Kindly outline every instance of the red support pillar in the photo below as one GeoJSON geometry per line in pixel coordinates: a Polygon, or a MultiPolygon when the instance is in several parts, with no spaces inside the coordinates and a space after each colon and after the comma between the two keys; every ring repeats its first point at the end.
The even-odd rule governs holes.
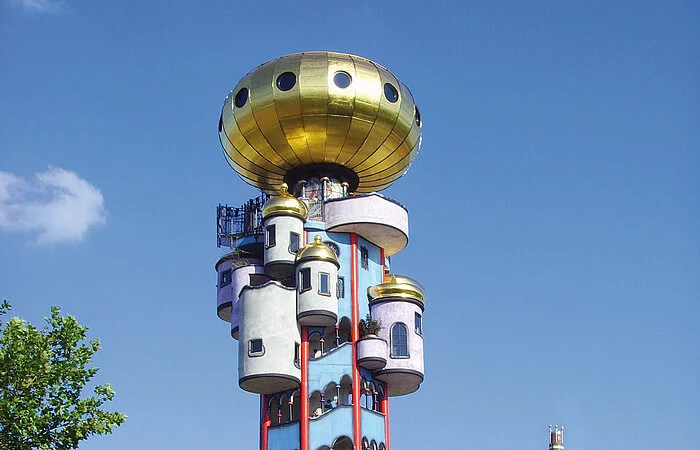
{"type": "Polygon", "coordinates": [[[389,415],[389,411],[388,390],[388,386],[385,386],[385,394],[382,400],[382,411],[385,417],[385,442],[386,450],[390,450],[390,436],[389,415]]]}
{"type": "Polygon", "coordinates": [[[271,424],[271,420],[269,414],[267,406],[267,396],[263,395],[260,396],[261,402],[261,450],[268,450],[268,429],[271,424]]]}
{"type": "Polygon", "coordinates": [[[381,270],[381,279],[380,277],[382,284],[385,280],[385,256],[384,249],[380,247],[381,270]]]}
{"type": "Polygon", "coordinates": [[[300,450],[309,450],[309,418],[310,414],[309,407],[308,367],[309,356],[308,327],[302,327],[301,332],[301,347],[300,351],[301,365],[301,377],[300,398],[301,402],[300,415],[300,450]]]}
{"type": "Polygon", "coordinates": [[[358,263],[358,253],[357,234],[352,232],[351,237],[351,289],[352,311],[352,319],[351,338],[352,342],[353,374],[352,394],[353,406],[353,439],[355,450],[361,450],[361,416],[360,393],[360,373],[357,361],[357,342],[359,339],[359,303],[358,286],[359,282],[358,263]]]}

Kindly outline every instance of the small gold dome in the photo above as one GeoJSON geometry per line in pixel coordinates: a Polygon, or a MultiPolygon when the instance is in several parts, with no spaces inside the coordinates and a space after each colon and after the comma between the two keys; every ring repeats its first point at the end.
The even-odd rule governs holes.
{"type": "Polygon", "coordinates": [[[294,216],[299,218],[305,220],[307,216],[307,208],[304,203],[299,200],[295,197],[288,193],[288,186],[284,183],[280,186],[279,195],[268,200],[263,206],[262,212],[263,220],[271,216],[282,215],[294,216]]]}
{"type": "Polygon", "coordinates": [[[339,267],[337,256],[333,250],[327,245],[323,243],[320,236],[316,235],[313,242],[306,245],[306,246],[299,250],[296,257],[296,263],[306,260],[318,260],[331,262],[339,267]]]}
{"type": "Polygon", "coordinates": [[[397,275],[389,275],[386,282],[368,288],[368,294],[370,298],[370,304],[383,299],[400,299],[417,302],[422,307],[424,306],[426,294],[424,289],[420,283],[413,279],[405,276],[397,275]]]}
{"type": "Polygon", "coordinates": [[[317,173],[327,170],[339,170],[342,178],[350,183],[352,192],[366,193],[384,189],[405,173],[419,150],[421,138],[421,118],[410,90],[384,67],[368,59],[349,54],[332,52],[306,52],[284,56],[261,65],[246,75],[226,98],[219,123],[219,135],[227,160],[235,171],[248,183],[270,194],[283,180],[291,185],[299,179],[298,172],[308,168],[317,173]]]}

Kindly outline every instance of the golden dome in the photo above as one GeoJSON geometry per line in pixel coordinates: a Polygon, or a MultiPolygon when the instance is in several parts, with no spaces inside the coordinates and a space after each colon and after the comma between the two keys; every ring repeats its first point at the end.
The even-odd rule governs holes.
{"type": "Polygon", "coordinates": [[[382,299],[393,299],[397,298],[417,302],[423,308],[425,301],[425,291],[421,284],[412,278],[398,275],[389,275],[386,282],[368,288],[368,294],[370,298],[370,303],[378,301],[382,299]]]}
{"type": "Polygon", "coordinates": [[[307,216],[307,208],[304,203],[299,200],[295,197],[288,193],[288,186],[284,183],[280,186],[279,195],[267,200],[263,206],[262,213],[263,220],[269,217],[279,215],[285,215],[294,216],[299,218],[305,220],[307,216]]]}
{"type": "Polygon", "coordinates": [[[226,98],[219,124],[220,140],[229,163],[246,182],[270,194],[284,181],[291,185],[303,177],[304,168],[311,167],[320,176],[333,174],[350,183],[350,190],[363,193],[381,190],[404,174],[419,150],[421,138],[421,120],[410,90],[384,67],[367,59],[349,54],[330,52],[308,52],[284,56],[261,65],[243,78],[226,98]]]}
{"type": "Polygon", "coordinates": [[[308,244],[298,251],[295,262],[298,263],[304,260],[319,260],[332,262],[334,264],[339,267],[337,256],[333,250],[327,245],[323,243],[320,236],[316,235],[313,242],[308,244]]]}

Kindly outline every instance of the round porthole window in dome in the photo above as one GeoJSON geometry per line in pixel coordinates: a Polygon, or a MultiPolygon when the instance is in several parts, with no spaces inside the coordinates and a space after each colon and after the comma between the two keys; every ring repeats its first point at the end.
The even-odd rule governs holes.
{"type": "Polygon", "coordinates": [[[399,95],[397,90],[394,86],[389,83],[385,83],[384,86],[384,92],[385,96],[389,102],[394,103],[398,101],[399,95]]]}
{"type": "Polygon", "coordinates": [[[415,107],[415,122],[418,127],[420,127],[422,126],[422,122],[420,113],[417,107],[415,107]]]}
{"type": "Polygon", "coordinates": [[[346,72],[342,71],[337,71],[333,78],[334,84],[338,87],[343,89],[348,87],[351,83],[352,80],[350,75],[346,72]]]}
{"type": "Polygon", "coordinates": [[[244,106],[246,103],[248,99],[248,89],[244,87],[237,92],[235,96],[234,101],[235,106],[240,108],[244,106]]]}
{"type": "Polygon", "coordinates": [[[280,91],[288,91],[292,89],[296,83],[296,75],[291,72],[284,72],[277,77],[276,81],[276,85],[280,91]]]}

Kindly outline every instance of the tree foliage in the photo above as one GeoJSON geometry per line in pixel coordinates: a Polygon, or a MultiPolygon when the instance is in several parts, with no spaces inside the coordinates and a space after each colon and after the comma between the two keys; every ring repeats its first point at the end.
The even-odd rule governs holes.
{"type": "MultiPolygon", "coordinates": [[[[71,315],[61,317],[59,307],[52,307],[50,318],[46,318],[47,325],[40,330],[24,320],[13,318],[4,323],[0,320],[0,450],[28,450],[32,449],[53,450],[75,449],[81,441],[95,434],[107,434],[124,422],[126,416],[119,412],[110,412],[102,409],[102,405],[113,398],[114,392],[108,384],[94,386],[93,395],[83,395],[83,390],[99,370],[90,366],[92,356],[101,348],[98,339],[85,343],[87,327],[81,326],[71,315]]],[[[12,307],[4,300],[0,308],[0,318],[12,307]]]]}

